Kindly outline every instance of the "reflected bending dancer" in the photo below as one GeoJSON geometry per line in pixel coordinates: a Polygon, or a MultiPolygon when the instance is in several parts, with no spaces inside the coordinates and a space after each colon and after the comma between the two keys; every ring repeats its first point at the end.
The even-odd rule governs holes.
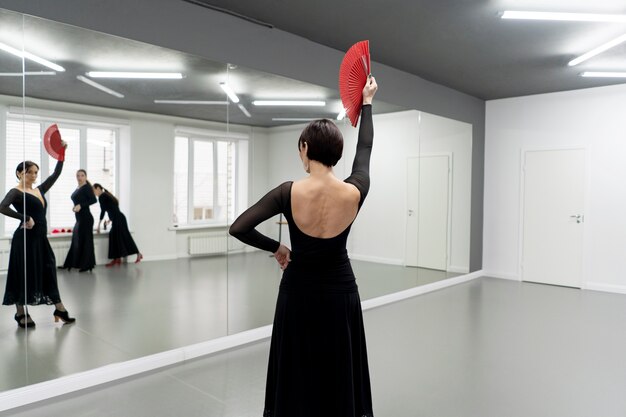
{"type": "MultiPolygon", "coordinates": [[[[44,196],[61,174],[63,163],[61,158],[57,163],[53,174],[37,187],[33,188],[40,167],[32,161],[21,162],[15,169],[20,184],[10,190],[0,204],[0,212],[5,215],[22,221],[12,236],[5,294],[3,300],[4,305],[16,305],[15,319],[19,327],[23,328],[36,326],[27,311],[26,305],[55,304],[55,309],[53,314],[55,321],[61,320],[65,323],[72,323],[76,319],[70,317],[61,300],[58,288],[56,270],[56,260],[47,237],[47,222],[46,218],[47,202],[44,196]]],[[[64,149],[68,146],[63,142],[64,149]]]]}
{"type": "Polygon", "coordinates": [[[125,215],[119,210],[119,202],[117,198],[100,184],[96,183],[93,187],[94,194],[98,197],[101,209],[100,219],[97,228],[97,233],[100,233],[100,226],[106,212],[112,223],[109,235],[109,241],[108,258],[113,260],[106,264],[107,267],[121,264],[121,258],[134,254],[138,254],[135,263],[140,262],[144,257],[139,251],[130,233],[125,215]]]}
{"type": "Polygon", "coordinates": [[[83,169],[79,169],[76,174],[78,185],[77,189],[72,193],[71,198],[74,205],[73,210],[75,214],[76,221],[73,229],[72,236],[71,245],[63,265],[58,268],[70,270],[73,268],[78,268],[80,272],[91,271],[96,264],[94,243],[93,238],[93,231],[94,219],[90,211],[89,206],[97,202],[92,186],[87,179],[87,172],[83,169]]]}
{"type": "Polygon", "coordinates": [[[369,166],[373,140],[373,127],[371,103],[377,88],[376,80],[370,76],[363,90],[363,105],[356,153],[351,175],[343,181],[334,176],[333,168],[341,157],[344,137],[331,120],[316,120],[304,129],[298,142],[299,154],[308,177],[294,182],[286,182],[271,191],[237,218],[230,228],[231,235],[250,245],[273,253],[283,272],[275,313],[266,386],[264,417],[311,417],[316,416],[373,417],[372,404],[365,335],[359,294],[346,248],[348,234],[369,190],[369,166]],[[293,250],[255,230],[256,226],[279,213],[283,214],[288,222],[293,250]]]}

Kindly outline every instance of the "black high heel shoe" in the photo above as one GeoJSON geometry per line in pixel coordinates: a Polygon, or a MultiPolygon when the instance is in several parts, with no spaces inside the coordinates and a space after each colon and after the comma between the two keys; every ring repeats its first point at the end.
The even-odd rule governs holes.
{"type": "Polygon", "coordinates": [[[71,271],[71,267],[59,266],[56,268],[62,270],[67,270],[69,272],[71,271]]]}
{"type": "Polygon", "coordinates": [[[15,314],[14,318],[17,322],[19,327],[22,328],[30,327],[35,327],[35,323],[31,318],[30,315],[26,315],[22,314],[21,315],[15,314]],[[20,321],[24,318],[24,322],[20,321]],[[28,321],[28,319],[31,319],[31,321],[28,321]]]}
{"type": "Polygon", "coordinates": [[[54,319],[56,323],[57,321],[61,320],[65,323],[72,323],[76,321],[76,319],[74,318],[69,317],[69,314],[67,310],[65,311],[59,311],[57,308],[53,313],[54,319]]]}
{"type": "Polygon", "coordinates": [[[85,272],[91,272],[93,268],[81,268],[83,269],[79,269],[79,271],[80,273],[85,272]]]}

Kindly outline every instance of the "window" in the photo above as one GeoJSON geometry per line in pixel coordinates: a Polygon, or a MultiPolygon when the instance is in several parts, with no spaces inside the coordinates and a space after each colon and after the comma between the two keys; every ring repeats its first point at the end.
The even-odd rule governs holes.
{"type": "Polygon", "coordinates": [[[247,147],[247,142],[234,140],[206,137],[198,134],[190,135],[178,134],[175,139],[173,223],[177,225],[189,225],[207,223],[224,224],[233,219],[236,212],[238,190],[243,187],[247,189],[244,176],[237,174],[237,160],[239,147],[247,147]]]}
{"type": "MultiPolygon", "coordinates": [[[[71,229],[76,221],[72,208],[71,194],[76,190],[77,185],[75,174],[78,169],[85,169],[92,184],[97,182],[115,194],[116,164],[115,151],[119,128],[115,126],[107,127],[91,127],[88,122],[57,123],[62,137],[68,144],[63,172],[54,185],[45,196],[48,204],[47,214],[49,231],[56,229],[71,229]]],[[[24,159],[35,161],[40,167],[37,185],[44,181],[53,171],[57,161],[48,156],[42,144],[43,131],[55,121],[49,120],[26,120],[9,116],[7,120],[6,151],[5,193],[17,184],[15,168],[24,159]]],[[[6,216],[1,216],[4,222],[4,235],[12,235],[19,222],[6,216]]],[[[90,208],[96,222],[100,214],[99,204],[94,204],[90,208]]]]}

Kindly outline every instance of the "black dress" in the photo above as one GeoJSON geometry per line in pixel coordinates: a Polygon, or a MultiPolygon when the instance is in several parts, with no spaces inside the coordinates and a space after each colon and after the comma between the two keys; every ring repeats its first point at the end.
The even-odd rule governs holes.
{"type": "Polygon", "coordinates": [[[62,170],[63,162],[58,161],[53,174],[44,181],[38,188],[44,200],[43,205],[40,199],[33,195],[14,188],[10,190],[0,204],[0,212],[8,216],[24,221],[28,221],[32,217],[35,223],[33,229],[23,229],[22,222],[13,235],[7,274],[6,288],[3,300],[3,305],[21,305],[56,304],[61,302],[57,283],[56,266],[56,260],[47,238],[47,227],[46,214],[47,204],[44,195],[56,181],[62,170]],[[11,204],[15,209],[11,209],[11,204]]]}
{"type": "Polygon", "coordinates": [[[99,197],[100,206],[101,208],[100,220],[102,220],[107,212],[112,224],[109,234],[109,241],[108,258],[113,259],[120,258],[140,253],[130,233],[125,215],[120,211],[118,202],[110,195],[104,191],[99,197]]]}
{"type": "Polygon", "coordinates": [[[92,186],[88,182],[74,191],[71,196],[72,202],[76,205],[80,205],[81,209],[75,213],[76,222],[73,229],[72,236],[71,245],[62,268],[77,268],[83,270],[91,269],[96,265],[93,233],[94,219],[90,211],[89,206],[97,202],[92,186]]]}
{"type": "MultiPolygon", "coordinates": [[[[346,242],[351,226],[334,238],[316,238],[303,233],[293,221],[291,209],[291,194],[292,182],[286,182],[271,191],[256,204],[244,212],[231,226],[231,234],[246,243],[275,253],[280,243],[261,234],[254,229],[261,222],[282,212],[288,222],[292,246],[291,261],[284,271],[279,290],[274,320],[267,377],[264,417],[373,417],[366,344],[360,300],[354,274],[346,250],[346,242]]],[[[361,193],[360,208],[369,189],[369,163],[373,138],[371,106],[366,104],[363,108],[356,154],[351,176],[344,181],[356,186],[361,193]]]]}

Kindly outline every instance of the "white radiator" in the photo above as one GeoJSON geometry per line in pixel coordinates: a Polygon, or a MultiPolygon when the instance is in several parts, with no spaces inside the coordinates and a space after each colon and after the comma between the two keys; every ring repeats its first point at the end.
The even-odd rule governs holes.
{"type": "Polygon", "coordinates": [[[5,250],[0,250],[0,271],[6,271],[8,267],[8,264],[10,252],[10,248],[5,250]]]}
{"type": "Polygon", "coordinates": [[[56,260],[57,266],[63,265],[70,247],[71,241],[62,241],[56,242],[52,241],[54,242],[50,242],[51,247],[54,253],[56,260]]]}
{"type": "Polygon", "coordinates": [[[206,233],[189,236],[188,252],[190,255],[209,254],[218,254],[227,252],[228,239],[225,232],[216,232],[212,233],[206,233]]]}

